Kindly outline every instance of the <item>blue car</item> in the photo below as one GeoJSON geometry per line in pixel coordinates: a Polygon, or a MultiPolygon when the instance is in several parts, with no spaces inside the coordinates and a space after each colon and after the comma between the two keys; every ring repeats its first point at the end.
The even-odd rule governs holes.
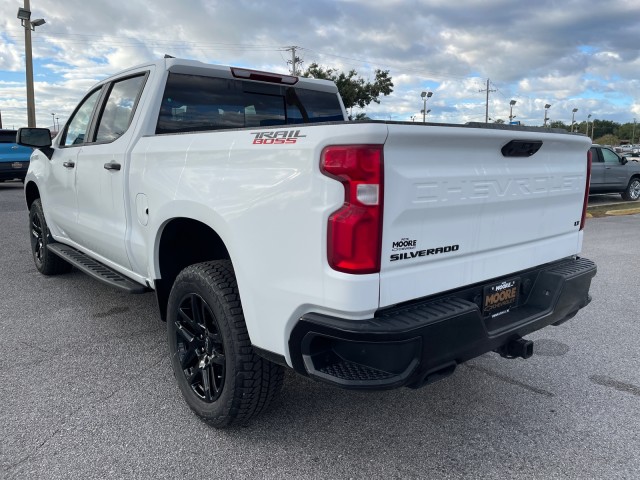
{"type": "Polygon", "coordinates": [[[16,139],[16,130],[0,130],[0,182],[17,179],[24,181],[29,165],[32,148],[18,145],[15,143],[16,139]]]}

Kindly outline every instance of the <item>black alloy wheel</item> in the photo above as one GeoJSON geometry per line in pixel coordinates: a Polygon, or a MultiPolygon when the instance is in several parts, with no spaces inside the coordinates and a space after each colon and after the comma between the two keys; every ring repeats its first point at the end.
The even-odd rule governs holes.
{"type": "Polygon", "coordinates": [[[36,199],[32,204],[29,211],[29,234],[34,263],[38,271],[45,275],[55,275],[69,272],[73,268],[70,264],[47,249],[47,245],[55,243],[49,231],[45,218],[40,199],[36,199]]]}
{"type": "Polygon", "coordinates": [[[44,239],[42,221],[41,217],[38,215],[32,215],[30,221],[31,219],[31,233],[30,237],[33,255],[36,266],[42,265],[43,261],[44,252],[44,248],[46,248],[44,244],[44,239]]]}
{"type": "Polygon", "coordinates": [[[266,410],[276,397],[282,386],[284,374],[283,367],[258,356],[254,351],[245,321],[238,287],[233,266],[229,260],[214,260],[184,267],[174,282],[167,304],[167,328],[171,365],[180,391],[186,403],[195,413],[212,426],[222,428],[245,422],[266,410]]]}
{"type": "Polygon", "coordinates": [[[211,403],[217,401],[223,390],[225,381],[226,363],[224,343],[216,318],[207,302],[199,294],[191,293],[184,296],[178,307],[178,317],[175,322],[176,334],[176,348],[183,373],[190,387],[198,398],[207,403],[211,403]]]}

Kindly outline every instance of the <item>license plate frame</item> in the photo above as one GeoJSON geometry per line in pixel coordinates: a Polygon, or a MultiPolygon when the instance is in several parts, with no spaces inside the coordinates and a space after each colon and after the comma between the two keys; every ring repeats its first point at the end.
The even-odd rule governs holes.
{"type": "Polygon", "coordinates": [[[521,278],[518,276],[486,285],[483,290],[482,303],[482,312],[485,317],[493,318],[507,313],[519,305],[519,298],[521,278]]]}

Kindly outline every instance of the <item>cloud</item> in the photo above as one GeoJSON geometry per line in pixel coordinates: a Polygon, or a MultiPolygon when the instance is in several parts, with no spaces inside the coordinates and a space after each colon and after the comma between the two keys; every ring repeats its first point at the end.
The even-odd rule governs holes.
{"type": "MultiPolygon", "coordinates": [[[[313,62],[345,70],[355,68],[364,78],[372,78],[375,68],[389,70],[396,86],[393,94],[367,109],[369,115],[404,120],[419,114],[422,104],[419,93],[426,88],[436,92],[430,102],[432,120],[451,122],[484,119],[486,78],[492,81],[489,103],[490,117],[505,119],[510,98],[517,99],[517,117],[533,124],[542,124],[544,103],[553,103],[553,110],[559,119],[577,105],[581,113],[589,109],[606,118],[622,122],[637,114],[639,102],[637,73],[640,69],[637,34],[640,30],[640,11],[635,0],[609,0],[605,5],[594,0],[518,2],[511,0],[380,0],[373,2],[362,0],[269,1],[263,0],[193,0],[187,3],[169,0],[116,2],[68,0],[36,0],[31,5],[34,18],[43,17],[48,22],[33,33],[34,58],[40,61],[36,77],[38,121],[48,122],[49,109],[67,117],[90,85],[117,71],[167,54],[210,62],[286,72],[290,55],[284,48],[295,44],[304,62],[303,67],[313,62]]],[[[23,30],[13,12],[17,4],[12,0],[0,0],[1,11],[10,12],[0,20],[0,80],[24,69],[23,30]]],[[[0,82],[0,108],[6,122],[21,124],[27,120],[24,89],[0,82]]]]}

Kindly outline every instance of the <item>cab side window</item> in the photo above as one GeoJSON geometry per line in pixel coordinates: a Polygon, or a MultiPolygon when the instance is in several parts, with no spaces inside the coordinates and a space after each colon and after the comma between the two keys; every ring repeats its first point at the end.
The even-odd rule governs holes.
{"type": "Polygon", "coordinates": [[[610,150],[606,149],[602,149],[603,159],[604,157],[604,163],[609,164],[618,164],[620,163],[619,158],[615,153],[610,150]]]}
{"type": "Polygon", "coordinates": [[[95,142],[110,142],[115,140],[121,136],[127,129],[131,122],[137,101],[144,85],[145,79],[145,75],[141,75],[114,82],[112,86],[99,121],[95,142]]]}
{"type": "Polygon", "coordinates": [[[101,89],[97,89],[86,98],[76,111],[69,123],[62,142],[63,146],[73,146],[80,145],[86,142],[89,127],[91,119],[96,103],[100,96],[101,89]]]}

